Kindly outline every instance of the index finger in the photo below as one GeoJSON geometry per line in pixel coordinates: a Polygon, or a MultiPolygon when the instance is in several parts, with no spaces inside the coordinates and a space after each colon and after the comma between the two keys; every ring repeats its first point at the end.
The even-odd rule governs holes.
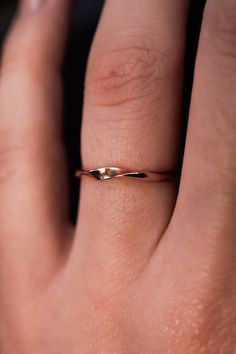
{"type": "Polygon", "coordinates": [[[22,278],[22,274],[27,275],[23,280],[28,282],[29,272],[31,280],[45,275],[51,272],[58,260],[62,247],[67,241],[68,221],[67,217],[66,178],[65,162],[60,130],[61,100],[60,74],[59,69],[62,59],[62,54],[66,35],[68,4],[68,0],[49,0],[34,2],[23,0],[20,4],[20,9],[15,19],[4,47],[0,81],[0,263],[0,271],[7,272],[12,286],[16,285],[15,279],[22,278]]]}

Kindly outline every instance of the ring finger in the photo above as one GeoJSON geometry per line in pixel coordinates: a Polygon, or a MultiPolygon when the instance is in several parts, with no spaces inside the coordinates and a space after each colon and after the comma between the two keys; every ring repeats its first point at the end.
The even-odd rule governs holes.
{"type": "MultiPolygon", "coordinates": [[[[124,167],[130,170],[161,170],[167,171],[175,169],[178,165],[179,153],[181,89],[182,81],[185,29],[188,0],[154,0],[139,2],[123,0],[115,1],[107,0],[102,16],[90,57],[86,82],[84,114],[82,132],[82,159],[84,168],[89,169],[105,166],[113,166],[124,167]]],[[[95,262],[100,265],[99,273],[106,269],[111,269],[115,258],[117,263],[132,262],[143,264],[151,254],[169,221],[176,197],[176,186],[172,183],[152,183],[136,180],[120,179],[101,182],[83,175],[81,187],[80,209],[75,251],[75,259],[81,259],[77,252],[90,252],[90,257],[82,257],[88,262],[95,262]]]]}

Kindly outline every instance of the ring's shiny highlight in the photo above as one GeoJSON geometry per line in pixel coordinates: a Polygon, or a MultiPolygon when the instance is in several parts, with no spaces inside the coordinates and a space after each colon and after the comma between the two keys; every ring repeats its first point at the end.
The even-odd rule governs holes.
{"type": "Polygon", "coordinates": [[[86,175],[94,178],[101,181],[108,180],[115,178],[125,178],[123,177],[138,179],[147,181],[158,182],[173,181],[176,177],[174,172],[166,172],[144,171],[130,171],[126,169],[117,167],[101,167],[103,168],[99,168],[90,170],[85,170],[81,169],[77,171],[76,172],[76,177],[80,178],[82,175],[86,175]]]}

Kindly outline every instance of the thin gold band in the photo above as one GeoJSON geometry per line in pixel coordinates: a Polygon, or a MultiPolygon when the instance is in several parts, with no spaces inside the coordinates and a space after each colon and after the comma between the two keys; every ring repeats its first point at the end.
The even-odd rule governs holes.
{"type": "Polygon", "coordinates": [[[76,171],[76,177],[80,178],[82,175],[86,175],[94,178],[101,181],[107,180],[115,178],[122,178],[126,177],[131,178],[143,180],[147,181],[158,182],[172,181],[176,179],[176,175],[174,171],[166,172],[144,171],[130,171],[126,169],[117,167],[104,167],[100,168],[89,170],[80,169],[76,171]]]}

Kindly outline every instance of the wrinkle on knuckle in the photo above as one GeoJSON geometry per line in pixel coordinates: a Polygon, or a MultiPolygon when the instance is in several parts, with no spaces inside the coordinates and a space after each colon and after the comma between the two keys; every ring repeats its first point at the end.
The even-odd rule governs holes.
{"type": "Polygon", "coordinates": [[[19,57],[16,55],[14,55],[4,64],[3,69],[1,74],[1,78],[2,82],[6,80],[9,81],[13,79],[18,79],[22,81],[22,85],[26,83],[33,83],[38,86],[42,85],[42,86],[46,85],[51,77],[56,77],[52,69],[50,75],[48,75],[47,63],[33,61],[31,58],[23,57],[19,57]]]}
{"type": "Polygon", "coordinates": [[[209,0],[207,3],[205,13],[205,20],[207,25],[210,26],[213,31],[220,33],[225,33],[224,32],[228,33],[236,34],[236,25],[235,21],[236,13],[236,4],[234,0],[227,0],[223,1],[219,0],[209,0]]]}
{"type": "Polygon", "coordinates": [[[155,93],[154,84],[157,90],[157,84],[168,75],[168,64],[165,55],[162,51],[153,48],[145,43],[129,46],[121,46],[117,49],[108,50],[103,54],[96,57],[94,55],[90,62],[85,93],[86,97],[93,104],[97,106],[103,106],[107,107],[118,106],[125,106],[127,105],[137,107],[137,101],[142,101],[155,93]]]}
{"type": "MultiPolygon", "coordinates": [[[[22,176],[33,179],[35,167],[41,165],[41,160],[44,153],[43,148],[35,143],[35,145],[31,143],[26,142],[22,143],[21,142],[13,144],[6,144],[6,146],[0,146],[0,184],[3,185],[10,180],[17,178],[22,178],[22,176]]],[[[47,150],[49,154],[54,156],[54,146],[47,150]]]]}
{"type": "MultiPolygon", "coordinates": [[[[23,74],[28,76],[30,75],[37,83],[37,79],[38,80],[42,81],[42,79],[47,80],[52,77],[55,77],[56,72],[58,75],[59,69],[58,60],[51,56],[46,49],[35,51],[34,46],[31,42],[31,40],[29,44],[27,41],[19,41],[18,46],[10,45],[9,46],[7,42],[3,51],[2,60],[2,65],[1,76],[5,76],[23,74]]],[[[44,47],[45,45],[43,43],[39,43],[39,47],[44,47]]],[[[36,42],[40,42],[40,39],[36,38],[36,42]]]]}
{"type": "Polygon", "coordinates": [[[218,55],[227,57],[236,60],[236,51],[235,47],[236,37],[236,4],[234,0],[228,0],[224,1],[216,0],[211,0],[207,3],[204,17],[205,29],[204,33],[208,43],[214,46],[218,54],[218,55]]]}
{"type": "Polygon", "coordinates": [[[20,146],[11,146],[13,147],[1,148],[0,149],[0,167],[1,165],[0,172],[0,185],[4,184],[4,182],[9,180],[9,178],[11,178],[16,175],[18,171],[17,170],[16,165],[18,164],[17,162],[22,154],[25,149],[20,146]]]}

